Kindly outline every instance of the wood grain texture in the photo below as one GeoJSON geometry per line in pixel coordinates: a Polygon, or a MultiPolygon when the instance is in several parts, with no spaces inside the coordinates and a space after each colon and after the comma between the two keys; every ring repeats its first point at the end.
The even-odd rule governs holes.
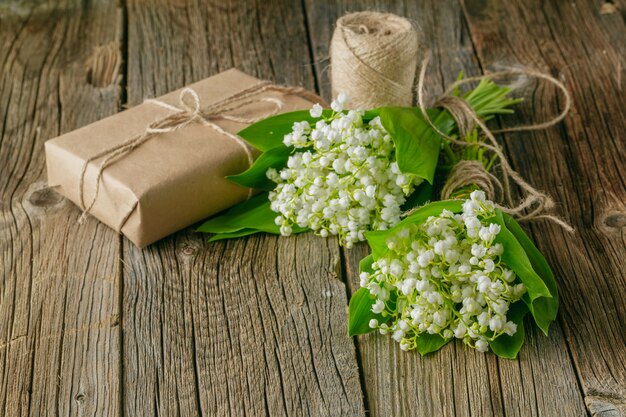
{"type": "MultiPolygon", "coordinates": [[[[396,343],[385,337],[376,335],[359,337],[358,344],[369,409],[372,415],[447,415],[470,416],[506,415],[510,416],[561,415],[584,416],[586,412],[562,328],[555,324],[548,339],[535,329],[528,331],[526,343],[518,361],[501,360],[491,355],[484,355],[464,348],[461,343],[452,344],[435,354],[425,358],[401,352],[396,343]]],[[[443,87],[453,81],[462,69],[467,75],[479,75],[481,70],[461,7],[456,1],[385,4],[381,2],[339,2],[332,7],[309,0],[307,7],[311,28],[313,49],[323,92],[328,95],[330,91],[329,80],[323,64],[335,19],[345,12],[360,10],[374,10],[387,11],[405,16],[413,20],[418,30],[422,51],[430,49],[433,57],[427,76],[427,95],[434,98],[443,91],[443,87]]],[[[358,261],[368,253],[366,246],[345,252],[346,275],[352,291],[358,288],[358,261]]],[[[516,26],[507,26],[507,30],[516,31],[516,26]]]]}
{"type": "MultiPolygon", "coordinates": [[[[286,239],[266,236],[221,243],[208,244],[190,229],[142,250],[124,244],[125,265],[123,310],[124,332],[125,415],[277,415],[350,416],[363,415],[363,404],[354,346],[345,329],[347,300],[345,286],[335,276],[340,254],[336,241],[326,241],[308,236],[286,239]]],[[[128,100],[133,104],[234,66],[259,77],[313,89],[315,83],[310,62],[302,10],[299,4],[287,1],[221,3],[157,2],[149,7],[142,1],[129,1],[128,6],[128,100]]]]}
{"type": "MultiPolygon", "coordinates": [[[[138,0],[83,2],[76,0],[40,1],[11,0],[0,4],[0,310],[0,416],[152,416],[242,415],[381,416],[626,416],[625,284],[626,234],[625,123],[626,35],[624,2],[598,0],[501,2],[488,0],[402,1],[268,1],[138,0]],[[259,77],[318,90],[329,99],[328,46],[336,18],[347,11],[386,10],[409,17],[418,25],[422,48],[432,49],[433,59],[428,74],[428,96],[436,96],[462,70],[471,75],[507,67],[531,66],[559,76],[574,94],[574,110],[563,125],[545,132],[506,136],[504,143],[515,167],[533,183],[552,194],[578,233],[571,237],[552,225],[537,222],[528,228],[558,275],[562,302],[559,318],[547,339],[533,327],[517,361],[502,360],[451,344],[429,357],[403,353],[390,338],[373,335],[352,340],[346,336],[346,294],[356,289],[358,261],[368,253],[365,245],[342,251],[335,240],[306,235],[290,238],[259,236],[209,244],[191,228],[140,251],[94,219],[78,227],[78,209],[45,186],[44,140],[119,111],[122,100],[132,105],[234,66],[259,77]]],[[[535,121],[555,114],[562,103],[553,90],[530,82],[523,90],[528,99],[516,117],[501,119],[503,124],[535,121]]]]}
{"type": "MultiPolygon", "coordinates": [[[[573,237],[548,223],[530,226],[535,239],[554,267],[561,292],[561,318],[585,396],[585,402],[590,413],[599,416],[626,415],[626,274],[626,173],[626,146],[622,133],[626,125],[626,98],[619,92],[624,89],[623,70],[626,29],[619,13],[600,14],[603,2],[533,2],[525,7],[509,3],[494,7],[494,3],[467,0],[464,7],[482,66],[489,69],[513,65],[530,65],[553,74],[565,82],[573,95],[573,111],[561,128],[538,133],[511,136],[507,141],[514,164],[541,188],[549,190],[561,204],[561,209],[578,231],[573,237]],[[519,23],[517,30],[508,30],[503,15],[519,23]]],[[[544,87],[530,85],[533,99],[524,109],[523,117],[547,118],[558,110],[555,92],[544,87]]]]}
{"type": "Polygon", "coordinates": [[[0,82],[0,416],[75,415],[117,415],[119,411],[120,377],[119,368],[118,235],[93,219],[80,227],[76,223],[80,211],[46,186],[43,142],[47,139],[116,112],[119,104],[119,53],[100,57],[103,48],[118,50],[121,35],[115,2],[104,1],[86,7],[80,2],[61,1],[48,5],[37,2],[13,2],[0,4],[0,64],[2,76],[0,82]]]}

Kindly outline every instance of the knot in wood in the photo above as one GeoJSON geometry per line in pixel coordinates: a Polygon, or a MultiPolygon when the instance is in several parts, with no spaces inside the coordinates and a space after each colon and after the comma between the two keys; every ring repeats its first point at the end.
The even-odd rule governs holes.
{"type": "Polygon", "coordinates": [[[604,223],[607,227],[614,228],[622,228],[626,226],[626,214],[622,213],[615,213],[609,215],[604,218],[604,223]]]}
{"type": "Polygon", "coordinates": [[[195,255],[198,253],[198,249],[196,246],[189,244],[184,244],[179,250],[179,254],[186,257],[190,257],[195,255]]]}
{"type": "Polygon", "coordinates": [[[44,188],[35,190],[27,197],[30,204],[36,207],[40,207],[44,208],[51,207],[61,204],[65,198],[48,187],[44,188]]]}

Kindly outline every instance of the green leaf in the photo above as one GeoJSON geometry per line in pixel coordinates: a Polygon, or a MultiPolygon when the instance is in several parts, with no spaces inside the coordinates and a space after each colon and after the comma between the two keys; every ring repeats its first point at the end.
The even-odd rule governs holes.
{"type": "Polygon", "coordinates": [[[365,233],[366,239],[372,251],[372,255],[373,259],[378,259],[385,255],[388,251],[387,243],[387,239],[390,235],[391,230],[379,230],[375,231],[370,231],[365,233]]]}
{"type": "Polygon", "coordinates": [[[526,288],[531,301],[541,297],[551,297],[549,290],[539,275],[534,270],[525,250],[513,234],[509,231],[504,222],[502,210],[496,210],[496,216],[491,220],[501,226],[501,230],[496,237],[495,242],[502,244],[504,250],[501,259],[506,265],[514,271],[526,288]]]}
{"type": "Polygon", "coordinates": [[[201,232],[221,234],[226,233],[238,232],[244,229],[253,229],[269,233],[280,234],[280,228],[274,222],[277,214],[271,210],[267,193],[261,193],[247,201],[243,202],[229,210],[224,214],[210,219],[200,226],[197,230],[201,232]]]}
{"type": "Polygon", "coordinates": [[[356,335],[369,333],[374,330],[369,325],[369,321],[372,319],[382,320],[382,315],[373,313],[371,309],[376,300],[374,296],[372,296],[367,288],[362,287],[353,294],[350,300],[349,305],[348,332],[351,337],[356,335]]]}
{"type": "MultiPolygon", "coordinates": [[[[267,151],[282,145],[284,136],[292,131],[293,123],[305,121],[313,124],[322,118],[314,118],[310,115],[309,110],[301,110],[281,114],[264,119],[247,127],[239,132],[238,135],[257,148],[263,151],[267,151]]],[[[332,114],[332,110],[327,109],[323,111],[324,117],[328,117],[332,114]]]]}
{"type": "Polygon", "coordinates": [[[270,149],[261,154],[251,167],[242,173],[237,175],[228,176],[227,178],[245,187],[267,190],[271,190],[275,188],[276,184],[266,177],[266,173],[269,168],[282,169],[286,164],[289,157],[293,152],[295,148],[281,145],[274,148],[270,149]]]}
{"type": "Polygon", "coordinates": [[[449,210],[456,213],[461,211],[462,207],[463,201],[459,200],[444,200],[430,203],[416,209],[412,213],[391,229],[382,231],[372,231],[365,233],[366,239],[372,251],[372,255],[374,259],[378,259],[386,254],[388,250],[387,243],[387,238],[406,226],[410,224],[419,224],[426,220],[429,216],[437,216],[445,209],[449,210]]]}
{"type": "Polygon", "coordinates": [[[238,231],[229,233],[219,233],[215,234],[208,239],[208,242],[212,242],[222,240],[237,238],[246,236],[261,232],[260,230],[247,228],[246,229],[242,229],[238,231]]]}
{"type": "Polygon", "coordinates": [[[504,222],[507,228],[515,237],[524,249],[530,261],[533,268],[542,279],[550,293],[551,297],[544,297],[534,300],[532,304],[534,312],[533,316],[537,324],[546,335],[548,334],[548,329],[551,322],[555,320],[557,315],[559,302],[558,289],[553,273],[545,258],[529,238],[520,226],[510,215],[503,213],[504,222]]]}
{"type": "MultiPolygon", "coordinates": [[[[256,196],[233,207],[223,214],[212,218],[201,225],[196,231],[215,234],[209,240],[210,242],[214,241],[241,237],[260,232],[264,232],[274,234],[280,234],[280,227],[275,224],[274,221],[277,214],[271,210],[267,192],[256,195],[256,196]]],[[[304,232],[308,230],[294,225],[292,229],[292,234],[296,234],[304,232]]]]}
{"type": "MultiPolygon", "coordinates": [[[[215,242],[215,241],[231,239],[248,236],[253,234],[267,232],[262,230],[251,228],[246,228],[235,232],[225,233],[218,233],[211,236],[208,240],[208,242],[215,242]]],[[[301,228],[295,225],[292,229],[292,235],[298,234],[307,231],[307,229],[301,228]]],[[[279,230],[278,232],[268,232],[274,234],[279,234],[279,230]]]]}
{"type": "MultiPolygon", "coordinates": [[[[396,159],[399,167],[402,172],[416,175],[432,184],[441,148],[441,138],[427,123],[416,109],[411,108],[389,107],[381,109],[380,115],[381,123],[393,139],[396,149],[396,159]]],[[[440,110],[432,110],[432,115],[440,114],[440,110]]]]}
{"type": "Polygon", "coordinates": [[[374,261],[373,257],[371,254],[363,258],[359,263],[359,269],[362,273],[363,272],[373,273],[372,265],[374,261]]]}
{"type": "Polygon", "coordinates": [[[414,224],[419,224],[426,220],[429,216],[436,216],[442,213],[444,209],[448,210],[454,213],[458,213],[462,210],[463,204],[463,200],[440,200],[425,205],[417,209],[399,223],[398,225],[394,226],[394,229],[403,224],[413,223],[414,224]]]}
{"type": "Polygon", "coordinates": [[[528,311],[528,309],[524,303],[519,301],[511,305],[507,314],[507,319],[514,322],[517,326],[517,331],[511,336],[504,334],[499,336],[489,344],[493,352],[498,356],[509,359],[515,359],[524,341],[525,334],[523,320],[524,317],[528,311]]]}
{"type": "Polygon", "coordinates": [[[423,356],[429,353],[434,352],[440,349],[452,339],[446,339],[437,334],[422,333],[417,336],[416,341],[416,348],[419,353],[423,356]]]}
{"type": "MultiPolygon", "coordinates": [[[[516,236],[508,229],[501,211],[497,209],[497,214],[493,221],[500,225],[502,229],[494,241],[503,244],[504,251],[501,257],[502,261],[512,269],[526,288],[527,292],[522,298],[530,311],[535,321],[542,331],[547,335],[550,323],[554,320],[558,306],[558,300],[552,301],[553,295],[546,283],[553,280],[551,274],[544,279],[537,274],[531,262],[524,246],[517,240],[516,236]]],[[[556,289],[556,284],[554,283],[554,289],[556,289]]],[[[538,250],[534,255],[538,255],[538,250]]],[[[554,291],[554,295],[559,296],[554,291]]]]}

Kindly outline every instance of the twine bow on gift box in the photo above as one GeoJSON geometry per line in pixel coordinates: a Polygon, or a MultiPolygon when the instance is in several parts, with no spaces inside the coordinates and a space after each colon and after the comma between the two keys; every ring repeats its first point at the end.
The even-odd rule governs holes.
{"type": "MultiPolygon", "coordinates": [[[[255,98],[254,96],[267,91],[273,91],[284,94],[292,94],[320,102],[324,102],[320,97],[300,87],[287,87],[274,85],[267,81],[263,81],[209,106],[202,109],[200,98],[196,91],[190,88],[184,88],[179,95],[179,107],[174,106],[157,99],[148,99],[143,102],[156,105],[172,111],[168,116],[155,120],[148,125],[143,133],[126,141],[106,149],[86,159],[81,169],[79,184],[79,197],[82,213],[78,221],[82,224],[94,206],[98,197],[103,173],[106,168],[118,160],[129,154],[145,142],[161,134],[174,132],[193,123],[199,123],[212,129],[234,141],[245,151],[249,165],[253,165],[254,157],[248,144],[240,137],[227,131],[213,121],[216,120],[227,120],[245,124],[251,124],[268,117],[278,114],[285,104],[282,100],[272,97],[255,98]],[[274,109],[255,118],[247,118],[226,114],[230,112],[252,104],[263,102],[273,103],[274,109]],[[99,165],[96,177],[94,194],[89,204],[85,204],[84,193],[84,187],[86,172],[89,164],[100,158],[104,158],[99,165]]],[[[132,212],[132,209],[117,228],[119,232],[132,212]]],[[[252,196],[253,190],[249,189],[248,198],[252,196]]]]}

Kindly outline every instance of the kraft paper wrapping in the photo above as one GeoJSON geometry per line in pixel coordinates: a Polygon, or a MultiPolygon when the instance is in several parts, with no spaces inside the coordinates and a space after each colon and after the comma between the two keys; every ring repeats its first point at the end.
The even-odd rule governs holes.
{"type": "MultiPolygon", "coordinates": [[[[226,176],[240,173],[248,168],[249,160],[241,144],[210,127],[199,123],[193,123],[174,132],[158,134],[103,170],[98,195],[90,214],[127,237],[138,247],[143,247],[181,229],[221,211],[249,197],[249,190],[226,179],[226,176]]],[[[151,103],[144,103],[123,112],[45,142],[48,177],[48,184],[80,207],[80,177],[85,161],[98,153],[142,134],[151,122],[169,116],[173,111],[151,103]]],[[[241,91],[254,86],[261,81],[234,68],[188,86],[198,94],[203,108],[222,101],[241,91]]],[[[258,93],[258,97],[276,97],[284,103],[281,112],[311,108],[312,103],[302,97],[273,91],[258,93]]],[[[275,111],[275,105],[267,102],[256,102],[228,112],[241,118],[254,119],[275,111]]],[[[85,172],[83,189],[85,205],[93,199],[99,166],[104,157],[89,163],[85,172]]],[[[211,120],[226,131],[236,133],[247,126],[243,123],[220,119],[211,120]]],[[[179,107],[179,96],[181,89],[157,98],[165,103],[179,107]]],[[[260,153],[253,149],[255,157],[260,153]]]]}

